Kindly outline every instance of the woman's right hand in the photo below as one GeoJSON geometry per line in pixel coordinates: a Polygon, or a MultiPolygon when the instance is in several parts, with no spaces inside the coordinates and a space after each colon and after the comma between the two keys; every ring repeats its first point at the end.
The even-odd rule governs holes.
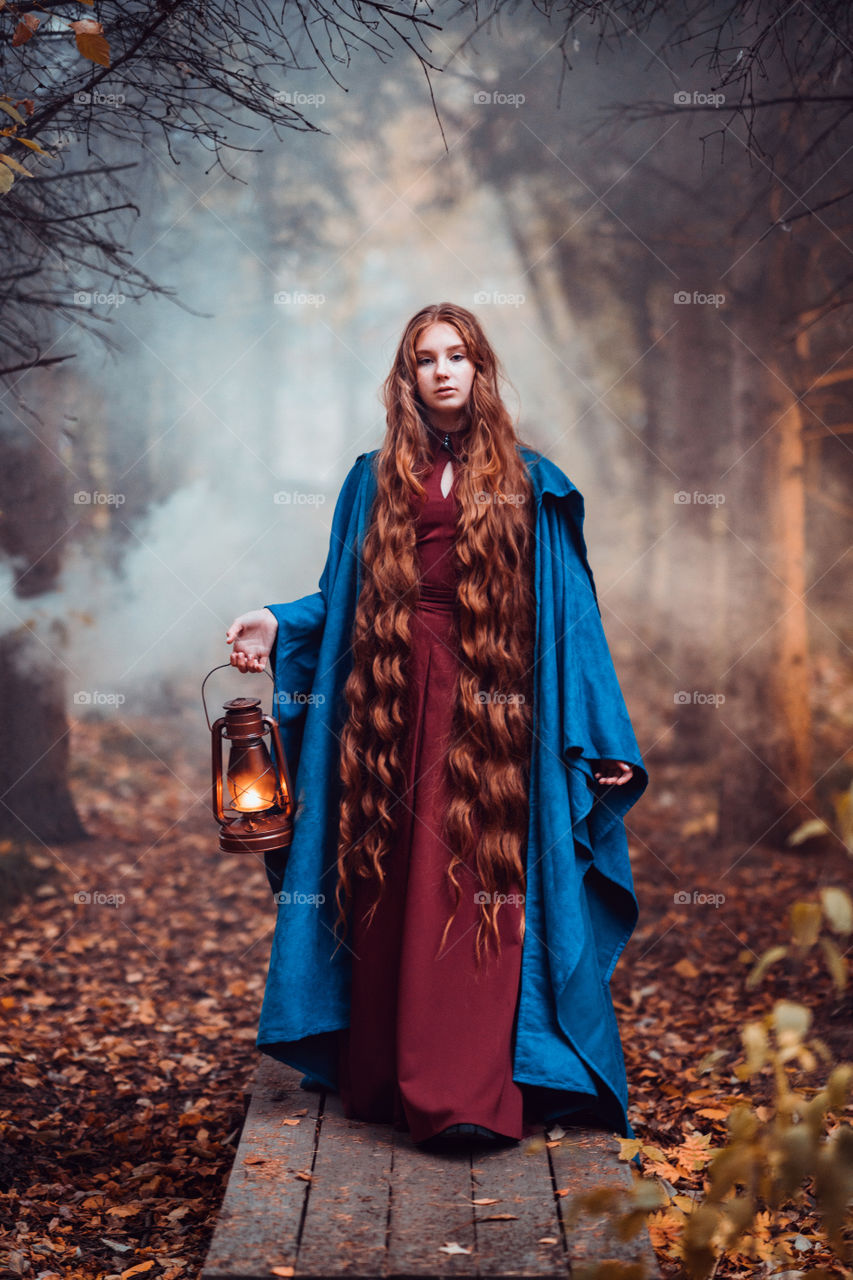
{"type": "Polygon", "coordinates": [[[234,645],[229,662],[243,673],[264,671],[277,634],[278,622],[274,614],[267,607],[239,615],[231,624],[226,633],[226,643],[234,645]]]}

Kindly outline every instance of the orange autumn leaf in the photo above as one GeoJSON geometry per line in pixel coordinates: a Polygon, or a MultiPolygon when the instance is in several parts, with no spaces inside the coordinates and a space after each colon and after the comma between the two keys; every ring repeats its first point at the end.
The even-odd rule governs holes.
{"type": "Polygon", "coordinates": [[[69,23],[74,33],[78,50],[84,57],[106,67],[110,66],[109,45],[103,34],[103,24],[92,19],[82,19],[69,23]]]}
{"type": "Polygon", "coordinates": [[[21,45],[32,38],[41,20],[35,14],[29,13],[22,17],[15,30],[12,41],[13,47],[21,45]]]}
{"type": "Polygon", "coordinates": [[[150,1259],[121,1272],[121,1280],[129,1280],[129,1278],[150,1270],[155,1264],[154,1259],[150,1259]]]}

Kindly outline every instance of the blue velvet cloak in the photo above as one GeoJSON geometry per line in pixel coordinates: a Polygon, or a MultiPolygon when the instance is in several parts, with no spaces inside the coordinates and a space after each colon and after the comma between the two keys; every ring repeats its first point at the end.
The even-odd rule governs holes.
{"type": "MultiPolygon", "coordinates": [[[[519,446],[537,501],[535,568],[537,626],[524,944],[513,1062],[514,1081],[556,1090],[548,1118],[582,1108],[595,1113],[604,1127],[630,1137],[625,1066],[608,980],[636,924],[638,914],[623,818],[649,783],[607,645],[583,534],[584,498],[559,467],[540,454],[519,446]],[[618,759],[633,765],[634,777],[624,786],[602,786],[593,778],[592,760],[618,759]]],[[[375,451],[358,456],[342,487],[333,516],[328,557],[317,592],[289,603],[268,606],[279,620],[271,660],[275,681],[274,704],[297,801],[293,839],[284,868],[266,860],[270,886],[281,891],[256,1047],[335,1089],[337,1085],[336,1031],[348,1025],[352,953],[334,937],[339,744],[346,708],[341,691],[351,668],[350,637],[361,580],[360,551],[376,489],[375,451]]]]}

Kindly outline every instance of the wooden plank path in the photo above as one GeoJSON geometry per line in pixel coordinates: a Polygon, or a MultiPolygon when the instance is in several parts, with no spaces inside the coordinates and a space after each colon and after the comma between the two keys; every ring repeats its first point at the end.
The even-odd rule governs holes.
{"type": "Polygon", "coordinates": [[[602,1185],[629,1187],[633,1176],[626,1163],[618,1161],[615,1137],[599,1130],[571,1129],[558,1146],[545,1147],[544,1134],[502,1149],[429,1154],[414,1146],[408,1134],[386,1126],[346,1120],[337,1093],[301,1090],[302,1074],[264,1055],[258,1066],[250,1106],[201,1280],[267,1280],[277,1272],[302,1277],[385,1277],[389,1280],[423,1280],[427,1277],[582,1276],[591,1263],[612,1259],[638,1266],[631,1274],[655,1280],[659,1275],[647,1232],[621,1242],[605,1219],[582,1215],[576,1228],[567,1227],[556,1190],[571,1187],[571,1194],[602,1185]]]}

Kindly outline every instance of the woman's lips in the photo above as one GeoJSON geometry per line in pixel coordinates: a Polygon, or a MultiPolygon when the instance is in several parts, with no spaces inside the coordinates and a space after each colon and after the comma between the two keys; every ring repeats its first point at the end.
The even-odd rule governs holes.
{"type": "Polygon", "coordinates": [[[454,394],[457,390],[454,388],[442,388],[437,391],[437,395],[454,394]]]}

